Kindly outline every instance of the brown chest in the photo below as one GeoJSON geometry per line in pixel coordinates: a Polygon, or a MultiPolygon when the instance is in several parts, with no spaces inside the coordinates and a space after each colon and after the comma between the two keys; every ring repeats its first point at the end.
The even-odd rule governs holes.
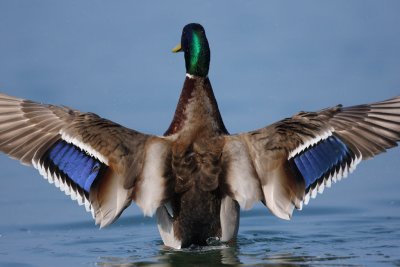
{"type": "Polygon", "coordinates": [[[191,78],[187,77],[184,84],[174,117],[167,131],[165,132],[164,136],[174,136],[186,132],[194,133],[200,131],[204,128],[216,134],[226,134],[227,132],[221,117],[218,107],[210,82],[207,78],[194,77],[191,78]]]}

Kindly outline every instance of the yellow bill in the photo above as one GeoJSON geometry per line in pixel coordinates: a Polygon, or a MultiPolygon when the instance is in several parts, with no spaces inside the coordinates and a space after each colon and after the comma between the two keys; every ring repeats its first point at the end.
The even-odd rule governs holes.
{"type": "Polygon", "coordinates": [[[177,46],[172,49],[173,54],[174,53],[181,52],[182,50],[182,48],[180,42],[177,46]]]}

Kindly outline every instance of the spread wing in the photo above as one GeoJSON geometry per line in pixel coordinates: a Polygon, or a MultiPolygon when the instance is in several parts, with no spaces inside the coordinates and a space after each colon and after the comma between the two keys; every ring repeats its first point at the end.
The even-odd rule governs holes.
{"type": "Polygon", "coordinates": [[[26,165],[33,165],[50,182],[81,205],[85,205],[86,210],[91,212],[97,224],[103,227],[113,222],[132,201],[136,201],[146,215],[152,215],[163,200],[165,187],[167,182],[165,161],[168,157],[169,143],[162,138],[143,134],[102,118],[92,113],[84,113],[65,107],[41,104],[0,94],[0,150],[15,159],[26,165]]]}
{"type": "Polygon", "coordinates": [[[371,158],[389,148],[396,146],[400,138],[400,96],[385,101],[369,104],[347,107],[338,106],[322,110],[318,112],[303,112],[256,131],[237,135],[227,136],[224,151],[224,157],[227,163],[227,182],[231,196],[239,202],[243,208],[250,208],[255,201],[263,201],[273,214],[284,219],[290,219],[292,212],[294,208],[301,209],[303,204],[307,204],[310,198],[316,198],[317,192],[322,193],[324,189],[352,172],[360,161],[371,158]]]}

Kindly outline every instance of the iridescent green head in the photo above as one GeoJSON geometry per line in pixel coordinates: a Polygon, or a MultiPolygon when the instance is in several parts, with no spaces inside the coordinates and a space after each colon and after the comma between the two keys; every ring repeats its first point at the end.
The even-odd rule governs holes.
{"type": "Polygon", "coordinates": [[[206,77],[208,73],[210,61],[210,51],[209,46],[204,29],[200,24],[192,23],[187,25],[183,28],[181,40],[181,44],[176,47],[171,51],[175,52],[179,52],[183,51],[185,56],[186,72],[189,74],[202,77],[206,77]]]}

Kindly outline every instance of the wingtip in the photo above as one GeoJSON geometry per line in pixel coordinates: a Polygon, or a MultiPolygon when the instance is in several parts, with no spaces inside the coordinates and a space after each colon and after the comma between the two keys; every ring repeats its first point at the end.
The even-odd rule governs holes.
{"type": "Polygon", "coordinates": [[[100,223],[100,224],[99,228],[101,229],[105,228],[114,222],[114,220],[102,220],[100,223]]]}
{"type": "Polygon", "coordinates": [[[277,217],[280,217],[278,218],[288,221],[290,221],[292,217],[292,214],[283,214],[277,217]]]}
{"type": "Polygon", "coordinates": [[[273,208],[275,209],[270,209],[273,214],[279,218],[284,220],[289,221],[291,220],[293,211],[294,209],[294,205],[290,206],[292,207],[288,207],[285,209],[283,209],[279,207],[273,208]]]}

